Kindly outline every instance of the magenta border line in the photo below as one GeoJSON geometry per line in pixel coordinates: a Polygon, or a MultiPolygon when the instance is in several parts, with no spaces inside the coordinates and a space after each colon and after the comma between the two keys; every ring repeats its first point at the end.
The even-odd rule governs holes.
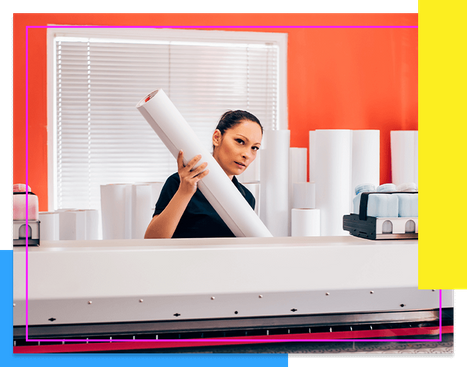
{"type": "MultiPolygon", "coordinates": [[[[288,339],[231,339],[225,338],[221,340],[217,339],[129,339],[30,339],[28,337],[28,236],[26,235],[26,308],[26,341],[31,342],[38,342],[42,341],[47,342],[110,342],[114,343],[125,342],[218,342],[253,342],[257,343],[280,342],[433,342],[442,341],[442,290],[439,290],[439,339],[296,339],[292,340],[288,339]]],[[[28,33],[29,29],[42,28],[341,28],[418,28],[418,26],[26,26],[26,125],[26,187],[28,184],[28,85],[28,33]]],[[[26,231],[28,228],[28,210],[26,210],[26,231]]],[[[28,195],[26,195],[26,208],[28,208],[28,195]]]]}

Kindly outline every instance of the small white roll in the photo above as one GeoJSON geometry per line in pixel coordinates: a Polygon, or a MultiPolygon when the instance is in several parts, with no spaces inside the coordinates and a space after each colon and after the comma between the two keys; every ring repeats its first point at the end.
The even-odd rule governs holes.
{"type": "Polygon", "coordinates": [[[86,212],[74,209],[62,209],[57,211],[59,214],[59,224],[60,240],[86,240],[86,212]]]}
{"type": "Polygon", "coordinates": [[[258,182],[244,182],[246,183],[242,183],[253,195],[256,201],[255,206],[255,212],[258,216],[260,212],[260,183],[258,182]]]}
{"type": "Polygon", "coordinates": [[[306,209],[294,208],[291,213],[292,221],[292,237],[311,236],[320,236],[320,209],[306,209]]]}
{"type": "Polygon", "coordinates": [[[352,133],[352,188],[365,183],[370,183],[376,186],[380,184],[380,130],[354,130],[352,133]]]}
{"type": "Polygon", "coordinates": [[[40,230],[40,240],[49,240],[54,241],[60,239],[59,234],[60,234],[59,229],[60,231],[59,224],[59,213],[55,212],[39,212],[40,230]]]}
{"type": "Polygon", "coordinates": [[[392,178],[392,182],[397,185],[409,182],[415,182],[418,186],[418,131],[391,131],[391,158],[392,178]]]}
{"type": "Polygon", "coordinates": [[[95,209],[84,209],[86,221],[85,228],[86,226],[86,240],[96,240],[98,239],[99,227],[99,211],[95,209]]]}
{"type": "Polygon", "coordinates": [[[294,195],[294,183],[307,181],[307,148],[299,148],[291,147],[289,153],[289,211],[296,206],[293,205],[294,195]]]}

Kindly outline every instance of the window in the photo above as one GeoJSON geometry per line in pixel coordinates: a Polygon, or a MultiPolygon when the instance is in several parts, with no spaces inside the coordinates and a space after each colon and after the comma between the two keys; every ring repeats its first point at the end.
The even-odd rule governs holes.
{"type": "Polygon", "coordinates": [[[53,28],[48,28],[49,116],[49,210],[64,208],[100,209],[100,184],[163,181],[176,170],[176,161],[135,107],[140,99],[153,90],[162,88],[173,102],[207,148],[211,148],[211,136],[220,116],[228,109],[245,109],[256,115],[267,129],[287,128],[285,68],[286,52],[286,35],[275,33],[202,31],[139,29],[53,28]]]}

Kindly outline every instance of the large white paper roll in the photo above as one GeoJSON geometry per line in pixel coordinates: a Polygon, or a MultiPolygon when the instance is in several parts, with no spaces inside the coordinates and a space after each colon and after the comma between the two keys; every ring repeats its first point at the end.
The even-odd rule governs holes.
{"type": "Polygon", "coordinates": [[[213,157],[201,143],[189,125],[161,88],[151,93],[140,101],[136,107],[155,131],[174,157],[178,157],[179,151],[183,149],[185,164],[199,153],[202,157],[198,165],[204,162],[208,163],[209,174],[198,183],[198,187],[236,237],[270,237],[271,234],[240,193],[213,157]]]}
{"type": "Polygon", "coordinates": [[[292,208],[305,208],[312,209],[316,207],[315,194],[315,182],[297,182],[293,184],[293,190],[294,196],[293,194],[292,208]]]}
{"type": "Polygon", "coordinates": [[[84,209],[85,215],[85,222],[86,232],[85,239],[88,240],[95,240],[99,239],[99,211],[95,209],[84,209]]]}
{"type": "Polygon", "coordinates": [[[60,236],[59,219],[59,213],[55,212],[39,212],[40,230],[40,240],[50,240],[54,241],[60,239],[59,234],[60,236]]]}
{"type": "Polygon", "coordinates": [[[108,185],[101,185],[100,189],[101,197],[101,204],[102,226],[103,239],[131,239],[131,185],[127,184],[110,184],[108,185]]]}
{"type": "Polygon", "coordinates": [[[260,217],[274,236],[288,236],[290,232],[289,189],[289,177],[288,179],[289,167],[290,130],[265,130],[263,136],[261,170],[261,208],[260,217]]]}
{"type": "Polygon", "coordinates": [[[293,208],[294,190],[294,183],[301,182],[307,182],[307,148],[299,148],[291,147],[289,153],[289,203],[289,211],[293,208]]]}
{"type": "Polygon", "coordinates": [[[370,183],[377,187],[380,183],[380,130],[354,130],[352,133],[352,189],[361,184],[370,183]]]}
{"type": "Polygon", "coordinates": [[[291,210],[292,224],[291,234],[293,237],[308,236],[320,236],[320,209],[301,209],[295,208],[291,210]]]}
{"type": "Polygon", "coordinates": [[[152,185],[148,184],[136,184],[132,186],[132,199],[131,197],[132,205],[132,229],[131,231],[133,239],[143,239],[147,228],[150,221],[154,212],[153,205],[153,189],[152,185]]]}
{"type": "Polygon", "coordinates": [[[143,184],[150,185],[151,189],[151,217],[152,219],[152,214],[154,214],[155,208],[155,206],[159,198],[164,182],[146,182],[144,183],[140,183],[143,184]]]}
{"type": "Polygon", "coordinates": [[[416,183],[418,186],[418,131],[391,131],[391,155],[392,177],[392,182],[397,185],[405,183],[416,183]]]}
{"type": "Polygon", "coordinates": [[[331,236],[348,235],[348,233],[342,229],[343,216],[350,213],[351,209],[351,198],[353,198],[351,186],[352,180],[352,134],[351,130],[317,130],[310,135],[310,180],[315,181],[316,206],[321,212],[321,230],[320,232],[322,236],[331,236]]]}

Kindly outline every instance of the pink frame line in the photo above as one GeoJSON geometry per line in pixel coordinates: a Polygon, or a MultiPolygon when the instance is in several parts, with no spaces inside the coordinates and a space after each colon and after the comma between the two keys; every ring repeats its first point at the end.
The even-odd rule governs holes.
{"type": "MultiPolygon", "coordinates": [[[[194,28],[287,28],[386,28],[418,28],[418,26],[26,26],[26,135],[26,187],[28,184],[28,33],[29,29],[40,28],[183,28],[187,29],[194,28]]],[[[442,290],[439,290],[439,339],[297,339],[293,340],[287,339],[269,339],[268,342],[433,342],[442,341],[442,290]]],[[[26,341],[34,342],[38,342],[42,341],[47,342],[109,342],[111,339],[29,339],[28,334],[28,236],[26,235],[26,319],[26,341]]],[[[185,342],[187,339],[112,339],[112,342],[185,342]]],[[[258,343],[259,339],[242,339],[242,340],[226,338],[220,339],[194,339],[189,341],[198,342],[230,342],[234,341],[243,342],[254,342],[258,343]]],[[[28,210],[26,210],[26,231],[28,228],[28,210]]],[[[28,195],[26,195],[26,209],[28,206],[28,195]]]]}

